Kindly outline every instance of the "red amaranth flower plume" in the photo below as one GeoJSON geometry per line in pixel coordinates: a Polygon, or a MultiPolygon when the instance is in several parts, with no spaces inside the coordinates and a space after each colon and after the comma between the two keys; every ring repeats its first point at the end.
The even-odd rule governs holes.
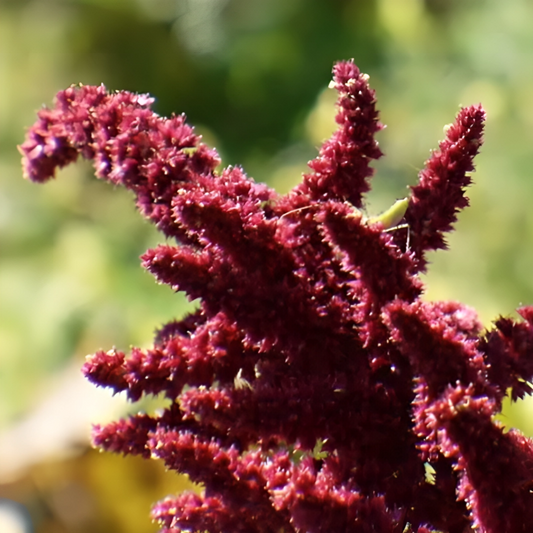
{"type": "Polygon", "coordinates": [[[381,128],[368,80],[351,61],[335,65],[333,86],[338,92],[338,130],[326,141],[301,184],[284,196],[248,178],[238,166],[217,172],[218,154],[204,145],[182,115],[165,119],[150,111],[151,98],[124,92],[108,94],[104,87],[74,86],[58,94],[54,108],[41,110],[21,149],[26,177],[43,183],[80,154],[94,161],[97,176],[134,191],[139,210],[176,244],[159,246],[143,254],[143,265],[161,282],[201,302],[197,311],[160,329],[150,350],[99,352],[88,358],[83,371],[94,384],[125,392],[131,400],[163,393],[171,403],[160,415],[138,415],[94,429],[94,444],[108,450],[162,459],[169,469],[186,474],[205,489],[201,495],[185,494],[159,502],[152,512],[165,532],[192,531],[260,533],[297,532],[464,533],[474,528],[487,533],[533,532],[533,443],[516,432],[505,432],[495,419],[508,389],[514,399],[529,393],[533,370],[533,308],[521,308],[522,323],[500,318],[485,335],[474,311],[456,302],[423,303],[420,299],[422,287],[418,274],[426,268],[426,251],[445,247],[444,236],[468,202],[464,193],[482,138],[484,112],[480,106],[464,107],[419,176],[401,226],[390,228],[362,216],[363,194],[369,190],[370,162],[382,155],[374,136],[381,128]]]}

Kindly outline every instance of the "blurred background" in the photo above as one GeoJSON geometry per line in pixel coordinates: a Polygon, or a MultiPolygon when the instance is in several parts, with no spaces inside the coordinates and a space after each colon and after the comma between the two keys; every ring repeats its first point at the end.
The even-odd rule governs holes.
{"type": "MultiPolygon", "coordinates": [[[[368,214],[380,213],[416,183],[417,174],[461,106],[481,102],[487,110],[486,139],[469,194],[472,206],[463,213],[449,241],[450,251],[433,254],[427,277],[427,299],[456,299],[476,308],[487,328],[498,315],[515,316],[516,306],[533,303],[533,150],[533,3],[528,0],[141,0],[0,0],[0,532],[30,533],[28,515],[38,533],[144,533],[158,530],[148,517],[151,503],[187,486],[187,480],[166,474],[160,464],[94,452],[88,444],[89,424],[113,419],[128,410],[123,400],[85,384],[78,371],[85,355],[100,348],[150,346],[154,329],[185,311],[186,301],[155,282],[139,265],[138,255],[163,239],[135,212],[130,194],[93,179],[90,165],[81,161],[59,173],[58,180],[41,187],[23,180],[17,147],[42,104],[51,105],[56,92],[74,83],[105,84],[108,89],[149,93],[156,97],[155,110],[162,115],[185,112],[207,143],[219,149],[224,165],[241,164],[249,175],[284,192],[296,184],[319,145],[333,130],[335,92],[327,89],[334,61],[353,58],[377,91],[378,105],[387,128],[378,137],[386,156],[375,164],[377,171],[367,203],[368,214]]],[[[530,404],[526,401],[507,407],[501,421],[533,435],[530,404]]]]}

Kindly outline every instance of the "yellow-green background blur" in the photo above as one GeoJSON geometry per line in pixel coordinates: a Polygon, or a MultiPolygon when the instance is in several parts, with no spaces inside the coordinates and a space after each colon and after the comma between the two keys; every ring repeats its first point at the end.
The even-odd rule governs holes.
{"type": "MultiPolygon", "coordinates": [[[[162,115],[185,112],[207,142],[218,149],[225,164],[240,164],[253,179],[267,182],[283,193],[296,184],[319,145],[332,132],[335,94],[327,88],[334,61],[352,58],[369,76],[386,129],[378,135],[385,157],[375,164],[377,171],[367,205],[370,215],[380,212],[402,196],[443,134],[443,126],[453,121],[459,106],[481,102],[487,110],[486,139],[469,194],[472,206],[463,212],[449,241],[450,251],[434,253],[426,280],[428,299],[455,299],[476,307],[487,328],[498,314],[515,316],[514,308],[533,301],[533,1],[519,0],[0,0],[0,496],[20,501],[31,511],[38,533],[139,533],[157,530],[148,518],[150,503],[182,488],[185,482],[156,464],[91,452],[87,446],[90,421],[109,420],[111,400],[86,421],[76,410],[96,403],[80,385],[81,401],[69,388],[71,369],[80,367],[84,356],[100,348],[149,346],[154,329],[185,311],[185,299],[158,285],[139,266],[138,255],[163,239],[135,211],[129,194],[93,179],[90,164],[81,161],[59,173],[58,180],[41,187],[23,180],[17,148],[41,104],[51,105],[55,93],[74,83],[105,84],[108,89],[151,93],[156,99],[155,110],[162,115]],[[2,476],[2,462],[18,462],[2,454],[2,435],[10,447],[19,438],[20,449],[44,450],[49,434],[58,445],[49,452],[29,451],[16,469],[2,476]],[[40,409],[57,392],[59,409],[40,409]]],[[[526,401],[502,415],[502,421],[533,435],[533,425],[526,401]]],[[[124,409],[118,397],[116,410],[124,409]]]]}

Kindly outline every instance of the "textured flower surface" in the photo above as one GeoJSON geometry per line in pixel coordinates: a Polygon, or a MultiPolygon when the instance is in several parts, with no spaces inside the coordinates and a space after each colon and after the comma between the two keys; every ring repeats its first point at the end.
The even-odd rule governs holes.
{"type": "Polygon", "coordinates": [[[158,415],[141,414],[94,429],[93,442],[106,450],[161,459],[169,469],[189,475],[204,491],[169,497],[154,506],[153,515],[164,531],[361,533],[450,532],[530,533],[533,529],[533,443],[516,431],[505,432],[495,419],[507,392],[515,399],[529,393],[533,369],[533,307],[520,308],[521,321],[499,318],[490,332],[484,332],[474,311],[456,302],[423,303],[419,275],[426,267],[426,252],[445,247],[444,236],[468,202],[464,194],[482,138],[484,112],[479,105],[462,109],[419,175],[401,225],[389,228],[360,214],[373,172],[369,163],[382,155],[374,136],[381,128],[368,80],[351,61],[336,64],[332,85],[338,92],[337,132],[325,143],[300,184],[283,196],[247,177],[238,166],[217,171],[219,156],[200,141],[182,115],[164,119],[150,110],[151,97],[123,92],[108,94],[104,87],[77,86],[58,93],[54,108],[41,110],[21,149],[26,177],[41,183],[53,177],[56,169],[76,160],[79,154],[94,161],[96,176],[134,191],[139,210],[173,242],[145,252],[142,264],[160,281],[200,302],[195,313],[165,325],[157,334],[152,349],[132,349],[129,356],[114,349],[89,356],[83,370],[94,384],[126,393],[133,402],[146,395],[165,394],[169,406],[158,415]]]}

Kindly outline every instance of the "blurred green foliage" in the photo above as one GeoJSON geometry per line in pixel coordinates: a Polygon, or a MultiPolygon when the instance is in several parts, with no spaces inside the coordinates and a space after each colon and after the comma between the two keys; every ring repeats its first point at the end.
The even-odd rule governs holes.
{"type": "MultiPolygon", "coordinates": [[[[42,103],[50,105],[55,93],[73,83],[104,84],[110,89],[150,93],[157,98],[155,110],[162,115],[185,112],[207,142],[219,149],[225,164],[241,164],[250,175],[285,192],[297,182],[320,143],[332,131],[334,94],[326,89],[334,60],[352,58],[371,79],[386,128],[378,137],[387,156],[376,164],[377,174],[367,207],[371,215],[383,210],[415,183],[418,170],[443,136],[442,126],[452,121],[460,105],[482,102],[488,112],[485,146],[477,160],[476,184],[470,189],[471,207],[461,214],[457,229],[449,238],[450,250],[434,254],[427,278],[429,299],[458,299],[476,308],[487,326],[499,314],[510,315],[519,304],[533,304],[533,181],[529,178],[533,167],[533,3],[527,0],[325,0],[312,2],[301,0],[0,0],[0,427],[6,426],[38,402],[53,374],[71,360],[101,348],[149,345],[155,328],[186,310],[185,299],[158,285],[139,266],[138,255],[162,239],[135,211],[129,194],[94,180],[89,164],[81,163],[61,171],[58,181],[41,187],[23,181],[16,147],[42,103]]],[[[533,432],[523,403],[503,420],[533,432]]],[[[126,525],[115,522],[113,531],[128,531],[126,525]]]]}

